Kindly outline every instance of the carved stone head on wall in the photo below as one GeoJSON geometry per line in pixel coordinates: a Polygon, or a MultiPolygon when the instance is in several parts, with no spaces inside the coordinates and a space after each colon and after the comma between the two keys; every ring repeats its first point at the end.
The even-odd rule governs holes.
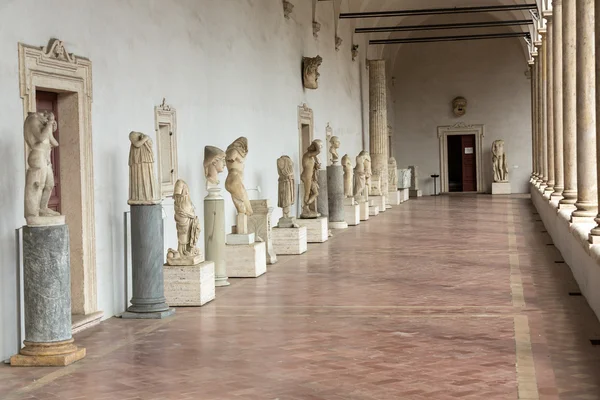
{"type": "Polygon", "coordinates": [[[460,117],[464,116],[466,114],[467,100],[463,97],[456,97],[452,102],[453,111],[455,115],[455,116],[460,117]]]}
{"type": "Polygon", "coordinates": [[[318,69],[322,62],[322,58],[318,54],[315,58],[307,57],[303,57],[303,84],[305,88],[310,89],[318,89],[318,79],[320,75],[318,72],[318,69]]]}

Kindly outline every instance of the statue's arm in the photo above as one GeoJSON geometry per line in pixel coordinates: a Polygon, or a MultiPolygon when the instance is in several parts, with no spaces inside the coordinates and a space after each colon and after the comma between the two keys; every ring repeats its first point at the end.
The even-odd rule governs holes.
{"type": "Polygon", "coordinates": [[[149,139],[149,136],[145,135],[141,135],[139,139],[132,142],[133,146],[138,148],[145,144],[149,139]]]}

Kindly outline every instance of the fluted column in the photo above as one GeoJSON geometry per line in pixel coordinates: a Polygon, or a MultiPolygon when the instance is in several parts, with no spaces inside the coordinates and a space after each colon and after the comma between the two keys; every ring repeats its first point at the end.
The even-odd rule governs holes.
{"type": "Polygon", "coordinates": [[[553,65],[553,106],[554,128],[554,190],[552,197],[561,199],[564,188],[563,142],[563,87],[562,48],[563,44],[562,9],[562,0],[553,0],[553,57],[552,61],[553,65]]]}
{"type": "Polygon", "coordinates": [[[545,191],[546,195],[550,196],[554,189],[555,180],[554,175],[554,103],[553,59],[553,24],[552,11],[545,14],[547,22],[545,65],[546,71],[546,116],[547,120],[546,125],[546,141],[547,151],[546,155],[547,175],[547,179],[545,191]]]}
{"type": "MultiPolygon", "coordinates": [[[[598,50],[596,53],[595,69],[596,75],[595,77],[596,81],[596,90],[595,94],[596,98],[596,114],[600,116],[600,53],[598,50]]],[[[600,188],[600,163],[597,162],[600,160],[600,139],[598,136],[600,133],[600,128],[597,123],[600,123],[600,118],[597,118],[596,123],[596,157],[597,189],[600,188]]],[[[600,212],[595,216],[596,227],[591,230],[589,239],[592,244],[600,244],[600,212]]],[[[600,39],[598,36],[600,33],[600,1],[596,1],[595,20],[594,26],[595,30],[595,34],[594,37],[596,46],[600,43],[600,39]]],[[[597,198],[600,197],[597,193],[597,198]]]]}
{"type": "Polygon", "coordinates": [[[535,64],[536,86],[535,100],[536,104],[536,113],[535,117],[536,121],[536,166],[537,166],[535,183],[538,188],[542,181],[542,147],[541,132],[542,128],[541,123],[541,108],[542,104],[541,99],[542,92],[541,91],[542,84],[541,65],[542,60],[541,55],[541,42],[536,42],[537,51],[534,55],[535,64]]]}
{"type": "Polygon", "coordinates": [[[563,137],[563,147],[564,185],[565,187],[563,191],[559,206],[561,208],[573,208],[577,198],[577,119],[576,100],[577,96],[576,79],[576,4],[574,0],[564,1],[562,9],[563,47],[563,137]]]}
{"type": "Polygon", "coordinates": [[[547,84],[548,78],[548,54],[547,31],[544,29],[539,31],[542,39],[541,52],[541,64],[540,62],[541,70],[541,124],[542,170],[542,182],[539,189],[543,192],[547,186],[548,178],[548,110],[547,84]]]}
{"type": "Polygon", "coordinates": [[[387,102],[386,83],[385,60],[369,60],[369,105],[370,109],[369,116],[370,150],[373,174],[380,174],[381,178],[381,195],[387,196],[388,190],[388,164],[387,111],[387,102]]]}
{"type": "Polygon", "coordinates": [[[595,82],[595,42],[594,38],[595,12],[594,0],[577,0],[576,4],[577,60],[577,184],[578,195],[575,205],[577,209],[572,214],[572,222],[579,222],[596,216],[598,210],[597,201],[596,129],[595,82]]]}

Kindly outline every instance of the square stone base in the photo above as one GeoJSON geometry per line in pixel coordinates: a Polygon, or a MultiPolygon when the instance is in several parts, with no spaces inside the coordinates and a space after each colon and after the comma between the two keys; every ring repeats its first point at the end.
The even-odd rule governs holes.
{"type": "Polygon", "coordinates": [[[400,205],[401,201],[400,193],[399,189],[397,190],[392,192],[388,192],[387,200],[388,204],[393,206],[400,205]]]}
{"type": "Polygon", "coordinates": [[[511,194],[511,186],[509,182],[493,182],[492,185],[492,195],[498,195],[511,194]]]}
{"type": "Polygon", "coordinates": [[[367,201],[366,201],[359,203],[359,209],[360,209],[359,213],[360,217],[360,221],[365,221],[369,220],[370,213],[369,212],[369,206],[367,201]]]}
{"type": "Polygon", "coordinates": [[[150,312],[146,313],[142,312],[133,312],[127,311],[120,315],[122,319],[163,319],[171,316],[175,313],[175,309],[169,308],[168,310],[159,312],[150,312]]]}
{"type": "Polygon", "coordinates": [[[379,214],[380,210],[378,205],[374,205],[369,207],[369,215],[372,216],[377,216],[379,214]]]}
{"type": "Polygon", "coordinates": [[[409,197],[411,198],[415,198],[422,197],[422,191],[420,190],[416,190],[410,189],[409,192],[409,197]]]}
{"type": "Polygon", "coordinates": [[[399,189],[398,191],[400,195],[400,202],[402,203],[409,200],[410,196],[410,190],[407,188],[403,188],[405,189],[399,189]]]}
{"type": "Polygon", "coordinates": [[[67,366],[86,357],[86,349],[78,347],[77,350],[70,353],[57,355],[28,355],[16,354],[10,358],[10,362],[11,366],[24,367],[50,367],[67,366]]]}
{"type": "Polygon", "coordinates": [[[251,244],[255,242],[255,233],[250,233],[248,234],[228,234],[226,237],[226,243],[229,245],[247,245],[251,244]]]}
{"type": "Polygon", "coordinates": [[[321,217],[313,219],[300,219],[297,221],[300,226],[305,226],[307,229],[307,243],[322,243],[328,240],[329,233],[328,226],[328,222],[327,217],[321,217]]]}
{"type": "Polygon", "coordinates": [[[272,230],[272,239],[275,253],[279,255],[300,255],[307,251],[307,226],[302,226],[298,228],[282,228],[274,227],[272,230]]]}
{"type": "Polygon", "coordinates": [[[206,261],[192,266],[164,266],[164,291],[166,302],[169,306],[201,306],[211,301],[215,298],[215,281],[214,262],[210,261],[206,261]]]}
{"type": "Polygon", "coordinates": [[[265,242],[258,242],[248,245],[227,245],[226,247],[225,256],[227,268],[227,273],[230,278],[255,278],[263,275],[266,271],[266,257],[265,242]]]}
{"type": "Polygon", "coordinates": [[[379,211],[380,212],[384,212],[386,208],[385,200],[385,196],[369,196],[369,200],[370,206],[377,206],[379,211]]]}
{"type": "Polygon", "coordinates": [[[355,226],[359,224],[360,224],[360,207],[357,203],[353,205],[345,205],[344,207],[345,217],[346,223],[350,226],[355,226]]]}

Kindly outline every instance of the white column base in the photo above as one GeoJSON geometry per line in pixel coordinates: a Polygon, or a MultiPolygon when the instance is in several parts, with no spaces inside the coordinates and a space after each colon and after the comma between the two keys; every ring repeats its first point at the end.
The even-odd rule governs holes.
{"type": "Polygon", "coordinates": [[[226,248],[225,254],[227,269],[227,273],[230,278],[255,278],[260,276],[266,272],[266,255],[265,242],[258,242],[248,245],[227,245],[226,248]]]}
{"type": "Polygon", "coordinates": [[[302,226],[297,228],[282,228],[274,227],[272,230],[272,237],[274,250],[277,255],[300,255],[307,251],[307,226],[302,226]]]}
{"type": "Polygon", "coordinates": [[[300,226],[305,226],[307,229],[307,243],[322,243],[328,240],[329,234],[328,221],[326,217],[318,217],[320,218],[308,219],[298,219],[297,222],[300,226]]]}
{"type": "Polygon", "coordinates": [[[170,306],[201,306],[215,299],[215,264],[211,261],[205,261],[198,264],[189,266],[178,266],[164,265],[164,294],[166,299],[166,303],[170,306]]]}

